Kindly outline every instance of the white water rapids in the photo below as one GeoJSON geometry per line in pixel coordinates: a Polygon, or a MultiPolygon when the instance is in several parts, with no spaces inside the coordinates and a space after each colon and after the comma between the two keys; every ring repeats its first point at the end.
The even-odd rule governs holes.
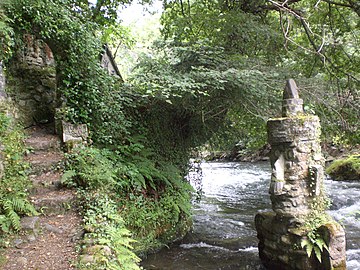
{"type": "MultiPolygon", "coordinates": [[[[148,257],[143,263],[144,269],[182,270],[203,269],[210,270],[214,269],[259,270],[263,268],[258,257],[256,232],[254,226],[254,216],[259,211],[269,210],[271,206],[268,191],[270,176],[270,167],[268,162],[252,163],[234,163],[202,163],[203,175],[203,195],[200,201],[194,203],[193,212],[194,226],[193,231],[181,241],[148,257]]],[[[348,182],[337,182],[326,179],[325,184],[328,192],[333,202],[329,213],[345,227],[347,240],[347,270],[360,270],[360,211],[360,196],[360,183],[348,182]]]]}

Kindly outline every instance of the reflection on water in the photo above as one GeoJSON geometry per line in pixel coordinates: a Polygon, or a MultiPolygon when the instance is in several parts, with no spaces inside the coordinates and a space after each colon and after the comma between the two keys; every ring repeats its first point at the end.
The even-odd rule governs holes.
{"type": "MultiPolygon", "coordinates": [[[[259,270],[263,268],[258,257],[256,232],[254,225],[254,217],[258,210],[264,211],[269,209],[271,205],[268,193],[268,187],[270,176],[270,167],[267,161],[259,163],[206,163],[202,165],[203,171],[203,190],[204,194],[200,201],[194,203],[193,210],[194,228],[181,242],[175,244],[170,247],[148,257],[143,263],[144,269],[167,269],[171,270],[216,269],[259,270]]],[[[327,180],[326,185],[333,203],[330,213],[338,220],[342,221],[345,226],[347,235],[347,244],[348,270],[360,270],[360,222],[354,218],[353,212],[360,209],[360,183],[354,183],[336,182],[327,180]]]]}

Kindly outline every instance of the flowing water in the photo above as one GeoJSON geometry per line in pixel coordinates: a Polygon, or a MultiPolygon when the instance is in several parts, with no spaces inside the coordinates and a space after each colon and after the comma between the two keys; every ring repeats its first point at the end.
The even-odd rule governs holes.
{"type": "MultiPolygon", "coordinates": [[[[199,202],[194,202],[193,211],[194,228],[183,240],[148,257],[143,263],[145,269],[189,270],[194,269],[218,269],[259,270],[263,268],[258,257],[256,231],[254,225],[254,216],[259,210],[264,211],[270,209],[271,205],[268,192],[268,188],[270,176],[270,167],[268,161],[259,163],[206,163],[202,164],[203,174],[203,190],[204,194],[199,202]]],[[[345,226],[347,238],[347,270],[360,270],[360,220],[360,215],[355,212],[360,210],[360,183],[338,182],[326,180],[326,187],[333,202],[330,213],[345,226]]]]}

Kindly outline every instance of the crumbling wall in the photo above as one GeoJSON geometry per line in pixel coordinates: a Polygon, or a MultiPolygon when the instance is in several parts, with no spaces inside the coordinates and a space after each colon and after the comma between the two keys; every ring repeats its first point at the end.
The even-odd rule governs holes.
{"type": "Polygon", "coordinates": [[[18,118],[24,126],[30,126],[34,124],[51,122],[54,120],[55,110],[57,106],[56,87],[56,80],[55,63],[53,55],[47,44],[31,35],[24,35],[23,39],[24,45],[22,49],[18,50],[8,65],[7,76],[7,87],[6,91],[8,96],[12,99],[18,111],[18,118]]]}

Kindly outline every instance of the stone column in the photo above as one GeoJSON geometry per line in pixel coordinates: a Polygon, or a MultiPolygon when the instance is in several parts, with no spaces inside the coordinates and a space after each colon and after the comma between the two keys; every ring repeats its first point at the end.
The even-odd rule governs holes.
{"type": "MultiPolygon", "coordinates": [[[[270,186],[269,190],[273,212],[256,214],[255,223],[259,240],[259,254],[262,261],[268,269],[296,269],[300,270],[315,269],[346,269],[345,262],[345,235],[341,226],[331,226],[327,224],[322,224],[318,234],[325,240],[330,248],[333,242],[331,238],[336,235],[338,246],[334,249],[329,248],[330,252],[322,253],[322,263],[313,255],[309,257],[301,244],[307,238],[308,230],[305,226],[314,215],[315,209],[317,214],[326,216],[324,202],[323,186],[324,174],[324,160],[321,154],[320,141],[320,122],[318,116],[305,114],[303,110],[303,100],[299,98],[297,87],[294,80],[290,79],[286,84],[283,94],[282,117],[269,119],[267,124],[268,140],[271,146],[270,159],[272,170],[270,186]]],[[[337,224],[332,220],[330,224],[337,224]]]]}

